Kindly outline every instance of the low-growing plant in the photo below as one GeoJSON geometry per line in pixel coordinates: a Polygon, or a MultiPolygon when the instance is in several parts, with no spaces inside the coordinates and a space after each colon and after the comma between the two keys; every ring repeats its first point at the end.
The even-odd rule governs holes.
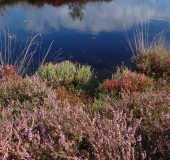
{"type": "Polygon", "coordinates": [[[32,77],[28,77],[24,78],[19,77],[16,79],[15,79],[12,77],[11,77],[7,79],[2,79],[0,82],[0,103],[6,106],[12,102],[10,101],[17,101],[21,102],[28,101],[32,101],[37,100],[35,101],[40,101],[47,96],[47,91],[51,88],[47,88],[45,82],[44,84],[40,78],[41,77],[33,76],[32,77]]]}
{"type": "Polygon", "coordinates": [[[75,78],[78,84],[84,84],[88,83],[91,79],[93,74],[93,72],[90,66],[88,65],[82,65],[78,64],[77,66],[77,70],[76,77],[75,78]]]}
{"type": "Polygon", "coordinates": [[[54,86],[60,86],[73,83],[75,74],[76,72],[76,68],[74,64],[68,61],[64,61],[66,62],[57,63],[57,64],[48,63],[41,67],[39,71],[40,77],[41,75],[43,79],[44,79],[46,83],[51,85],[54,86]]]}
{"type": "Polygon", "coordinates": [[[71,85],[77,86],[80,85],[84,85],[88,83],[91,79],[93,75],[93,71],[92,71],[90,66],[86,65],[79,65],[81,64],[76,65],[69,61],[63,61],[65,62],[55,63],[57,64],[48,63],[41,67],[39,71],[40,76],[44,79],[47,84],[54,87],[63,86],[67,87],[71,85]]]}
{"type": "Polygon", "coordinates": [[[144,159],[143,152],[140,147],[136,139],[135,135],[138,128],[140,126],[141,120],[135,119],[132,114],[130,117],[121,111],[116,110],[111,106],[101,114],[93,114],[90,110],[85,112],[82,105],[73,106],[64,102],[62,107],[60,106],[62,102],[58,101],[50,92],[49,96],[43,104],[33,110],[27,110],[33,105],[39,105],[36,103],[25,102],[23,103],[17,102],[18,108],[15,107],[15,111],[20,113],[14,119],[13,115],[15,103],[11,102],[0,114],[1,119],[2,119],[0,127],[0,159],[38,159],[36,160],[45,159],[106,159],[110,160],[115,159],[123,159],[127,160],[144,159]],[[131,123],[127,123],[128,116],[131,119],[131,123]],[[108,112],[110,115],[109,120],[107,116],[108,112]],[[135,146],[139,146],[137,150],[135,146]]]}
{"type": "Polygon", "coordinates": [[[132,96],[122,92],[121,99],[122,100],[116,101],[113,102],[116,103],[117,107],[121,109],[126,108],[126,111],[132,112],[133,116],[137,118],[142,118],[142,121],[139,130],[137,131],[140,136],[141,134],[141,141],[142,147],[146,152],[146,158],[149,159],[168,159],[169,157],[169,150],[170,152],[169,143],[170,139],[169,134],[169,118],[170,112],[169,114],[170,108],[169,106],[170,102],[170,95],[169,90],[167,91],[158,91],[154,92],[151,90],[146,93],[136,93],[132,96]]]}
{"type": "MultiPolygon", "coordinates": [[[[58,87],[53,89],[44,82],[42,77],[36,75],[31,77],[20,77],[16,80],[13,78],[1,79],[0,86],[0,101],[1,99],[0,108],[1,109],[0,116],[0,159],[109,159],[107,160],[118,159],[132,160],[139,159],[156,159],[154,158],[165,159],[169,156],[169,111],[170,97],[169,90],[155,90],[149,89],[145,92],[141,92],[149,87],[146,85],[154,83],[150,78],[151,83],[147,83],[141,77],[141,75],[124,68],[119,68],[112,78],[118,80],[123,87],[126,78],[129,83],[130,91],[125,89],[120,89],[120,95],[119,99],[114,98],[105,94],[104,89],[97,99],[95,96],[91,103],[83,103],[88,100],[85,96],[79,95],[63,87],[58,87]],[[132,90],[132,82],[145,87],[132,90]],[[131,91],[134,94],[126,94],[131,91]]],[[[165,87],[168,88],[167,82],[165,87]]]]}
{"type": "Polygon", "coordinates": [[[151,125],[150,130],[151,131],[146,134],[144,129],[142,135],[143,137],[143,146],[146,151],[148,159],[163,159],[168,160],[170,157],[170,119],[170,115],[169,111],[161,115],[160,119],[154,122],[155,123],[151,125]]]}
{"type": "Polygon", "coordinates": [[[79,103],[82,103],[82,99],[81,101],[80,95],[76,95],[75,93],[68,90],[63,87],[59,88],[56,90],[56,99],[59,100],[63,101],[67,101],[71,104],[73,105],[74,104],[75,105],[79,103]]]}
{"type": "MultiPolygon", "coordinates": [[[[134,116],[135,116],[138,118],[143,118],[143,123],[144,123],[146,128],[148,129],[150,128],[146,125],[150,125],[153,122],[159,120],[162,115],[163,114],[167,112],[168,112],[169,108],[170,100],[170,96],[169,91],[157,91],[153,92],[151,89],[150,91],[141,93],[137,93],[132,96],[133,95],[129,95],[125,93],[127,92],[122,93],[124,92],[121,93],[121,100],[119,100],[120,104],[123,104],[120,102],[125,102],[126,104],[127,102],[126,107],[133,111],[134,116]]],[[[122,107],[124,107],[123,105],[122,107]]]]}
{"type": "Polygon", "coordinates": [[[170,51],[169,51],[165,48],[163,44],[158,44],[160,45],[154,45],[144,49],[141,50],[140,49],[138,54],[133,56],[132,59],[132,61],[135,65],[138,71],[138,72],[143,73],[149,76],[153,77],[157,79],[163,77],[167,79],[170,75],[170,51]]]}
{"type": "Polygon", "coordinates": [[[144,74],[133,72],[126,68],[118,68],[115,74],[113,74],[112,79],[108,80],[110,79],[105,80],[99,88],[99,90],[108,92],[109,93],[113,93],[118,96],[121,91],[122,90],[128,93],[138,92],[143,91],[147,89],[152,86],[153,86],[153,80],[145,76],[144,74]]]}
{"type": "Polygon", "coordinates": [[[6,80],[12,79],[16,80],[19,79],[19,76],[16,71],[16,67],[11,65],[7,65],[3,66],[1,64],[0,69],[0,75],[1,79],[6,80]]]}

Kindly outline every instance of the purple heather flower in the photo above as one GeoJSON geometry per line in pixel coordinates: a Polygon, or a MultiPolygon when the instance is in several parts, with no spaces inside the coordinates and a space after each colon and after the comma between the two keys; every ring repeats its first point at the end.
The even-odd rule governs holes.
{"type": "Polygon", "coordinates": [[[142,136],[140,134],[137,138],[137,142],[141,142],[142,140],[142,136]]]}

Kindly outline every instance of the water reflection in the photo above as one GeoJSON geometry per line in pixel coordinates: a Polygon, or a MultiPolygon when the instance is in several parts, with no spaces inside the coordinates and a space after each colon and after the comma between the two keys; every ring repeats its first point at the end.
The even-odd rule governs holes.
{"type": "Polygon", "coordinates": [[[72,18],[74,20],[78,20],[76,19],[81,20],[83,19],[83,12],[82,11],[84,7],[84,4],[78,3],[71,3],[67,6],[69,6],[69,10],[70,10],[69,14],[72,18]]]}
{"type": "Polygon", "coordinates": [[[170,38],[170,32],[168,32],[170,28],[170,16],[169,12],[170,5],[170,1],[166,0],[162,1],[150,0],[151,1],[143,0],[128,0],[89,1],[85,0],[80,3],[75,0],[63,0],[57,1],[49,0],[48,3],[44,0],[14,1],[9,0],[0,6],[0,27],[9,27],[11,34],[16,34],[17,38],[24,41],[34,30],[34,33],[41,33],[43,36],[43,47],[47,48],[51,41],[55,39],[52,52],[61,48],[63,52],[62,56],[67,59],[72,56],[72,60],[90,64],[97,68],[106,72],[105,68],[112,70],[114,65],[123,61],[125,61],[132,55],[125,38],[124,29],[127,33],[132,44],[134,40],[133,33],[133,29],[137,22],[145,26],[148,26],[148,34],[152,37],[147,40],[151,42],[156,34],[165,29],[166,35],[166,39],[165,43],[168,47],[170,38]],[[30,22],[26,21],[24,20],[29,20],[30,22]]]}
{"type": "MultiPolygon", "coordinates": [[[[170,17],[169,11],[170,5],[170,1],[141,1],[143,2],[131,0],[127,1],[121,1],[101,2],[95,1],[97,2],[83,3],[68,3],[69,1],[64,1],[64,2],[69,4],[63,5],[58,2],[58,1],[49,5],[45,4],[45,1],[35,1],[30,1],[33,5],[25,3],[21,3],[16,6],[12,6],[8,4],[4,6],[4,4],[0,9],[1,15],[5,15],[0,17],[0,25],[3,26],[7,24],[10,26],[17,18],[17,22],[21,27],[24,20],[30,20],[34,26],[36,31],[43,33],[48,31],[47,24],[50,31],[51,28],[58,30],[62,27],[65,27],[71,29],[75,29],[78,31],[89,32],[93,34],[96,34],[101,32],[122,31],[123,27],[127,30],[131,28],[134,24],[137,19],[144,23],[146,19],[154,20],[169,21],[170,17]],[[57,8],[53,5],[62,5],[57,8]]],[[[50,4],[50,0],[48,3],[50,4]]]]}

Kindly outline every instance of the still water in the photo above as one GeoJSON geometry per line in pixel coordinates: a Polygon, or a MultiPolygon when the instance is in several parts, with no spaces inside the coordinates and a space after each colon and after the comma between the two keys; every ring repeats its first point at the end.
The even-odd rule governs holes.
{"type": "MultiPolygon", "coordinates": [[[[164,42],[165,46],[169,49],[170,35],[170,0],[130,0],[84,1],[80,3],[76,1],[38,1],[34,0],[28,1],[9,0],[5,2],[1,2],[0,9],[0,27],[5,28],[6,32],[9,32],[9,36],[16,39],[18,44],[12,52],[19,52],[30,39],[36,35],[42,34],[34,39],[42,44],[35,55],[35,61],[36,60],[46,52],[51,42],[53,42],[52,47],[48,56],[47,60],[53,61],[66,60],[68,59],[72,61],[90,65],[100,74],[106,77],[111,75],[116,65],[123,62],[128,65],[132,54],[133,54],[128,43],[128,39],[131,44],[133,49],[135,50],[135,41],[134,32],[143,33],[144,37],[144,46],[146,47],[154,42],[164,42]]],[[[0,39],[3,45],[3,35],[0,39]]]]}

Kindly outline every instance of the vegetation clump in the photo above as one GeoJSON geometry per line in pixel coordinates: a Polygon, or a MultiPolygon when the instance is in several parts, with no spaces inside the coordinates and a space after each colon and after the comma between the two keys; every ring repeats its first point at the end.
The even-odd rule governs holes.
{"type": "Polygon", "coordinates": [[[143,91],[149,88],[150,87],[152,87],[154,83],[152,79],[147,77],[147,76],[141,73],[138,73],[130,71],[128,68],[124,67],[119,68],[118,66],[116,73],[112,75],[112,79],[108,79],[104,81],[100,87],[101,92],[106,91],[107,93],[111,93],[110,92],[116,95],[118,95],[122,92],[120,91],[124,91],[128,93],[138,92],[143,91]]]}
{"type": "Polygon", "coordinates": [[[41,67],[39,71],[39,73],[47,84],[53,86],[53,87],[64,86],[68,86],[72,84],[77,85],[82,85],[86,84],[91,80],[93,73],[90,66],[86,65],[74,64],[69,61],[66,61],[55,64],[49,63],[48,63],[41,67]]]}
{"type": "Polygon", "coordinates": [[[169,78],[170,74],[170,51],[166,50],[166,49],[163,44],[159,44],[159,45],[150,46],[149,48],[146,48],[142,50],[139,50],[139,54],[136,55],[132,57],[132,61],[135,65],[138,71],[138,72],[143,73],[147,75],[155,78],[158,79],[162,77],[167,78],[169,78]]]}
{"type": "MultiPolygon", "coordinates": [[[[160,53],[151,47],[132,58],[138,69],[135,73],[125,67],[119,67],[113,75],[111,79],[104,80],[98,87],[93,79],[94,73],[90,66],[77,64],[72,63],[68,61],[62,62],[56,64],[48,63],[40,67],[39,71],[35,75],[22,77],[18,75],[14,66],[10,65],[0,66],[0,159],[8,160],[17,159],[35,159],[39,160],[44,159],[122,159],[126,160],[147,159],[169,159],[170,155],[170,97],[169,72],[164,66],[168,66],[169,51],[165,51],[160,53]],[[93,87],[93,97],[88,93],[93,87]],[[147,60],[147,65],[144,67],[145,60],[147,60]]],[[[161,46],[154,46],[162,50],[161,46]]]]}

